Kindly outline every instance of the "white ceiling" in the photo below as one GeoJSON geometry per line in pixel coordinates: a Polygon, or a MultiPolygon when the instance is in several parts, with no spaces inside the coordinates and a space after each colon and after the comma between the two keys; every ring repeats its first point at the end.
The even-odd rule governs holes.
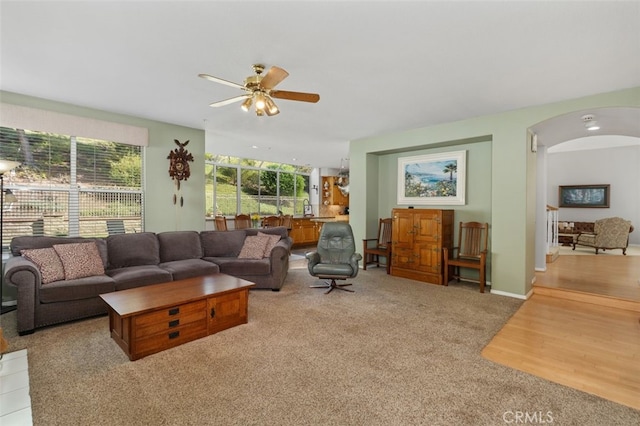
{"type": "Polygon", "coordinates": [[[340,167],[341,159],[348,157],[349,140],[616,90],[640,86],[640,1],[585,2],[569,1],[417,1],[409,2],[387,1],[258,2],[236,1],[108,1],[0,1],[0,89],[8,91],[207,130],[207,152],[324,167],[340,167]],[[320,93],[319,104],[277,100],[281,113],[271,118],[241,111],[238,103],[215,109],[209,103],[242,94],[241,90],[197,78],[201,72],[239,83],[252,72],[251,64],[279,65],[291,74],[277,89],[320,93]]]}

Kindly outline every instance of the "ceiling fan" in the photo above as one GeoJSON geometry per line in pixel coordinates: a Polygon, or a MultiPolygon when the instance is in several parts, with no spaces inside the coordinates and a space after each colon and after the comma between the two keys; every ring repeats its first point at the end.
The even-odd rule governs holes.
{"type": "Polygon", "coordinates": [[[315,103],[320,99],[319,94],[278,90],[273,89],[277,85],[289,75],[286,70],[273,65],[263,77],[264,67],[262,64],[254,64],[253,67],[255,74],[244,79],[243,85],[206,74],[199,74],[199,77],[215,82],[242,89],[246,92],[245,94],[221,101],[211,103],[210,107],[218,107],[230,104],[236,102],[242,101],[241,108],[245,111],[249,111],[253,103],[257,115],[260,116],[266,115],[271,116],[278,114],[279,110],[272,98],[315,103]]]}

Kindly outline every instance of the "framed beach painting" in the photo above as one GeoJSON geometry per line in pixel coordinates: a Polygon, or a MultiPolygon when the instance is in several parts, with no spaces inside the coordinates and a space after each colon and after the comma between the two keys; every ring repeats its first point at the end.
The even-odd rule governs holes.
{"type": "Polygon", "coordinates": [[[398,190],[397,201],[399,205],[465,205],[465,197],[466,151],[459,151],[398,158],[398,190]]]}
{"type": "Polygon", "coordinates": [[[559,186],[559,207],[592,208],[609,208],[610,197],[609,193],[610,189],[610,184],[600,184],[596,185],[573,185],[559,186]]]}

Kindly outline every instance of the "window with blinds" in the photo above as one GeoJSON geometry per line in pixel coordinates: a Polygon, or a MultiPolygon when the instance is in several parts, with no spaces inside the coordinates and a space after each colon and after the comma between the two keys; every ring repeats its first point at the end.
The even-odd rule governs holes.
{"type": "Polygon", "coordinates": [[[3,246],[7,245],[14,236],[23,235],[75,236],[93,237],[106,236],[114,232],[139,232],[143,231],[142,147],[114,142],[4,127],[0,127],[0,158],[20,162],[21,166],[4,174],[5,201],[3,207],[3,246]]]}

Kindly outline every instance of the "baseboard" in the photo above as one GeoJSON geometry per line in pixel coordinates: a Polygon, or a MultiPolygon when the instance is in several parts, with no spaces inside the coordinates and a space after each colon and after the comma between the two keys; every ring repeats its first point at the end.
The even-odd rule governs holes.
{"type": "Polygon", "coordinates": [[[527,300],[530,296],[531,291],[526,295],[522,295],[513,293],[496,290],[491,289],[490,292],[491,294],[495,294],[497,295],[510,297],[523,300],[527,300]]]}

